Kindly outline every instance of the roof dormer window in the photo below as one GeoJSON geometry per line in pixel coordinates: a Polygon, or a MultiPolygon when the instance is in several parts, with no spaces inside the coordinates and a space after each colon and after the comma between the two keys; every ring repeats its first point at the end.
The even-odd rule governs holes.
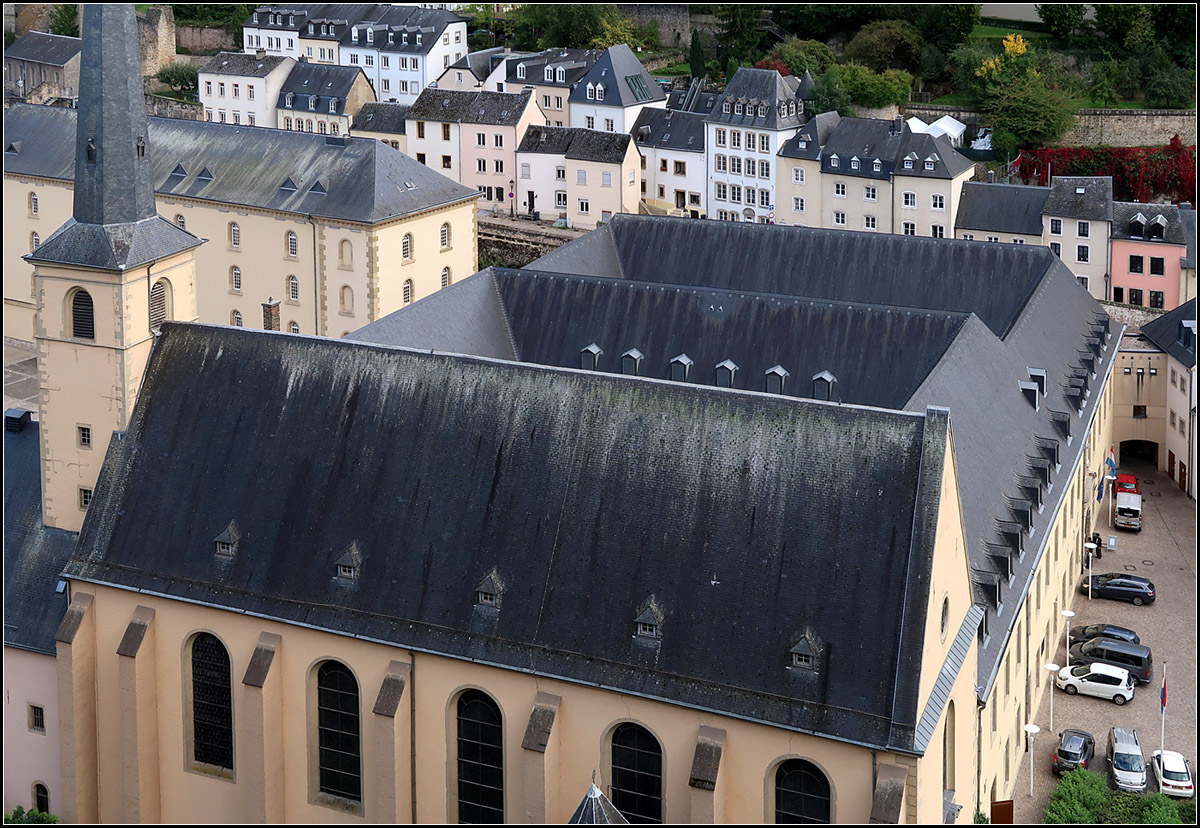
{"type": "Polygon", "coordinates": [[[310,95],[309,100],[309,104],[308,108],[315,111],[317,107],[317,102],[318,100],[316,95],[310,95]]]}
{"type": "Polygon", "coordinates": [[[734,114],[739,115],[743,114],[743,105],[739,102],[734,105],[734,114]]]}
{"type": "Polygon", "coordinates": [[[927,171],[932,171],[935,169],[935,165],[934,161],[930,159],[926,159],[924,163],[924,169],[927,171]]]}
{"type": "Polygon", "coordinates": [[[422,45],[422,33],[417,32],[415,36],[415,45],[422,45]]]}
{"type": "Polygon", "coordinates": [[[294,26],[295,20],[295,19],[294,15],[289,15],[289,26],[294,26]]]}
{"type": "Polygon", "coordinates": [[[634,640],[650,643],[661,640],[663,624],[665,613],[658,603],[655,596],[651,595],[642,605],[634,619],[634,640]]]}
{"type": "Polygon", "coordinates": [[[215,549],[215,554],[222,558],[232,558],[236,556],[237,549],[240,539],[240,533],[234,521],[231,520],[225,529],[214,539],[215,549]]]}
{"type": "Polygon", "coordinates": [[[338,102],[338,98],[334,97],[329,100],[329,113],[336,113],[336,110],[338,102]]]}
{"type": "Polygon", "coordinates": [[[595,343],[592,343],[581,350],[581,369],[591,371],[597,370],[599,356],[603,354],[603,350],[595,343]]]}
{"type": "Polygon", "coordinates": [[[335,562],[335,575],[337,579],[345,581],[358,581],[362,573],[363,557],[358,548],[356,541],[352,541],[343,553],[335,562]]]}
{"type": "Polygon", "coordinates": [[[1163,239],[1165,234],[1165,229],[1167,224],[1167,220],[1161,213],[1150,220],[1147,232],[1148,239],[1163,239]]]}
{"type": "Polygon", "coordinates": [[[807,140],[801,138],[798,143],[798,147],[801,149],[807,149],[807,140]]]}
{"type": "Polygon", "coordinates": [[[792,116],[796,114],[796,101],[790,101],[788,105],[788,115],[792,116]]]}
{"type": "Polygon", "coordinates": [[[644,358],[642,352],[635,348],[631,348],[622,355],[622,373],[626,375],[635,376],[639,375],[642,362],[644,358]]]}
{"type": "Polygon", "coordinates": [[[789,376],[789,372],[780,365],[777,364],[768,370],[765,375],[765,392],[775,394],[783,394],[787,377],[789,376]]]}
{"type": "Polygon", "coordinates": [[[586,87],[586,96],[588,100],[595,100],[595,88],[593,84],[589,82],[586,87]]]}
{"type": "Polygon", "coordinates": [[[722,111],[724,114],[728,114],[731,112],[732,106],[728,100],[723,103],[722,111]]]}
{"type": "Polygon", "coordinates": [[[309,23],[307,27],[307,33],[312,36],[315,32],[315,27],[313,23],[309,23]]]}
{"type": "Polygon", "coordinates": [[[787,658],[787,668],[816,672],[821,671],[825,647],[823,642],[810,628],[806,628],[803,635],[799,637],[789,650],[787,658]]]}
{"type": "Polygon", "coordinates": [[[355,28],[352,29],[352,43],[359,43],[359,32],[356,26],[355,28]]]}
{"type": "Polygon", "coordinates": [[[760,104],[757,109],[757,113],[758,117],[766,117],[767,113],[767,107],[760,104]]]}
{"type": "Polygon", "coordinates": [[[829,371],[822,371],[812,377],[813,395],[813,399],[828,401],[832,399],[832,390],[837,380],[829,371]]]}
{"type": "Polygon", "coordinates": [[[293,106],[294,100],[294,93],[288,91],[285,95],[285,106],[289,108],[293,106]]]}
{"type": "Polygon", "coordinates": [[[879,173],[877,172],[881,172],[882,167],[880,159],[875,159],[873,163],[873,171],[879,173]]]}
{"type": "Polygon", "coordinates": [[[597,85],[596,90],[596,101],[603,101],[605,94],[605,87],[602,83],[597,85]]]}
{"type": "Polygon", "coordinates": [[[687,382],[690,368],[693,364],[693,360],[684,353],[681,354],[672,359],[670,365],[670,380],[678,382],[687,382]]]}
{"type": "Polygon", "coordinates": [[[323,36],[329,34],[329,28],[327,24],[321,24],[321,33],[323,36]]]}
{"type": "Polygon", "coordinates": [[[718,387],[731,388],[734,377],[738,369],[738,365],[729,359],[727,359],[716,366],[716,384],[718,387]]]}
{"type": "Polygon", "coordinates": [[[905,170],[909,170],[913,169],[913,159],[905,159],[903,165],[905,170]]]}
{"type": "Polygon", "coordinates": [[[477,586],[474,595],[474,603],[476,607],[498,609],[501,603],[504,585],[499,576],[498,570],[494,567],[477,586]]]}
{"type": "Polygon", "coordinates": [[[408,33],[403,31],[402,36],[402,45],[404,45],[408,44],[408,33]]]}
{"type": "Polygon", "coordinates": [[[565,82],[565,67],[558,67],[556,70],[556,82],[565,82]]]}
{"type": "Polygon", "coordinates": [[[829,163],[831,168],[838,168],[840,165],[840,160],[836,154],[835,154],[830,157],[829,163]]]}
{"type": "Polygon", "coordinates": [[[387,33],[387,40],[388,44],[394,44],[394,40],[395,32],[389,29],[387,33]]]}
{"type": "Polygon", "coordinates": [[[255,24],[259,23],[259,19],[258,14],[259,13],[255,12],[252,17],[253,21],[255,24]]]}
{"type": "Polygon", "coordinates": [[[374,41],[373,33],[373,29],[369,28],[366,31],[366,43],[373,43],[374,41]]]}
{"type": "Polygon", "coordinates": [[[516,70],[516,77],[522,80],[526,78],[526,65],[523,63],[518,63],[516,70]]]}
{"type": "Polygon", "coordinates": [[[852,158],[850,166],[852,170],[858,170],[860,167],[860,163],[858,158],[852,158]]]}

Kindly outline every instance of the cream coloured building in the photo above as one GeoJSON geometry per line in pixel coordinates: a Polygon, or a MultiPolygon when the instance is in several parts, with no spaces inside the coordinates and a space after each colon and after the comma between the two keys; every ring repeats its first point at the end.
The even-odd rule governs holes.
{"type": "Polygon", "coordinates": [[[291,58],[275,55],[268,56],[263,49],[251,54],[224,52],[217,54],[200,68],[198,76],[198,96],[205,113],[205,121],[267,127],[276,127],[275,108],[279,93],[296,62],[291,58]]]}
{"type": "MultiPolygon", "coordinates": [[[[149,140],[158,212],[208,242],[197,251],[196,315],[203,322],[257,326],[264,301],[280,298],[283,329],[338,337],[402,305],[439,290],[447,268],[455,279],[475,271],[475,194],[374,140],[291,133],[279,130],[151,118],[149,140]],[[443,245],[446,225],[453,243],[443,245]]],[[[34,310],[30,267],[19,259],[47,238],[71,213],[74,110],[18,105],[5,112],[7,147],[4,184],[11,219],[5,222],[5,324],[10,336],[32,340],[34,310]]]]}
{"type": "Polygon", "coordinates": [[[605,133],[592,130],[535,126],[526,129],[516,155],[519,174],[515,182],[516,211],[568,219],[573,227],[590,228],[611,220],[617,213],[637,213],[640,196],[640,155],[630,135],[605,133]]]}

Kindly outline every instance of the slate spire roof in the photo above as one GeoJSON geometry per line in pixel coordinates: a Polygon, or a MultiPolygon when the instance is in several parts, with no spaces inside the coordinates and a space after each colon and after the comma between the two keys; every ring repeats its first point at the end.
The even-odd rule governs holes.
{"type": "Polygon", "coordinates": [[[144,98],[135,13],[130,4],[95,4],[85,6],[83,21],[83,51],[81,59],[73,218],[25,259],[111,269],[123,269],[158,259],[199,245],[201,240],[157,216],[152,175],[151,150],[144,98]]]}
{"type": "Polygon", "coordinates": [[[583,800],[569,819],[566,824],[628,824],[628,821],[603,793],[593,782],[583,800]]]}

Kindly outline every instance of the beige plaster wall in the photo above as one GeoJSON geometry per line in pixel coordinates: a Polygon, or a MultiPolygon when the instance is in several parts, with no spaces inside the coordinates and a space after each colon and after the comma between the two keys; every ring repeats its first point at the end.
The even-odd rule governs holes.
{"type": "Polygon", "coordinates": [[[442,269],[450,267],[451,285],[476,272],[478,259],[476,232],[477,212],[473,201],[462,205],[427,212],[405,221],[402,227],[385,227],[372,234],[371,241],[378,266],[372,289],[377,296],[378,317],[403,307],[403,283],[411,279],[413,283],[412,301],[416,301],[441,289],[442,269]],[[405,260],[402,254],[403,236],[411,232],[414,239],[411,259],[405,260]],[[441,225],[450,223],[450,247],[443,249],[440,244],[441,225]]]}
{"type": "Polygon", "coordinates": [[[3,650],[4,674],[4,754],[10,759],[5,763],[4,784],[4,812],[9,812],[19,804],[30,810],[34,806],[33,786],[37,783],[45,784],[49,793],[51,813],[60,813],[62,790],[59,756],[59,717],[56,684],[57,670],[54,656],[42,654],[5,646],[3,650]],[[44,712],[45,731],[40,733],[30,730],[29,705],[41,706],[44,712]]]}
{"type": "Polygon", "coordinates": [[[1113,441],[1118,450],[1117,461],[1120,461],[1120,442],[1131,440],[1149,441],[1158,445],[1157,465],[1160,470],[1166,470],[1169,413],[1168,396],[1172,396],[1177,411],[1186,410],[1178,392],[1178,376],[1176,388],[1170,388],[1169,381],[1168,355],[1151,346],[1147,351],[1132,352],[1123,351],[1118,357],[1113,379],[1114,387],[1114,427],[1113,441]],[[1134,406],[1146,406],[1146,417],[1134,418],[1134,406]],[[1149,374],[1151,369],[1157,371],[1156,375],[1149,374]],[[1123,373],[1126,368],[1130,370],[1129,374],[1123,373]]]}
{"type": "Polygon", "coordinates": [[[802,160],[776,155],[775,180],[777,205],[776,214],[778,223],[811,227],[822,227],[823,205],[824,201],[819,161],[811,160],[802,160]],[[793,200],[795,196],[804,199],[804,212],[793,211],[793,200]],[[794,172],[797,168],[804,171],[804,183],[797,183],[794,179],[794,172]]]}

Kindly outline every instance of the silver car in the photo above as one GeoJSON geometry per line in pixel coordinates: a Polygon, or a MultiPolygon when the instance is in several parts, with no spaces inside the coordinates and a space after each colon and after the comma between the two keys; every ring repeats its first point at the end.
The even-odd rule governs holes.
{"type": "Polygon", "coordinates": [[[1120,790],[1142,793],[1146,790],[1147,782],[1146,766],[1136,731],[1131,728],[1115,727],[1110,730],[1106,756],[1110,774],[1115,786],[1120,790]]]}

